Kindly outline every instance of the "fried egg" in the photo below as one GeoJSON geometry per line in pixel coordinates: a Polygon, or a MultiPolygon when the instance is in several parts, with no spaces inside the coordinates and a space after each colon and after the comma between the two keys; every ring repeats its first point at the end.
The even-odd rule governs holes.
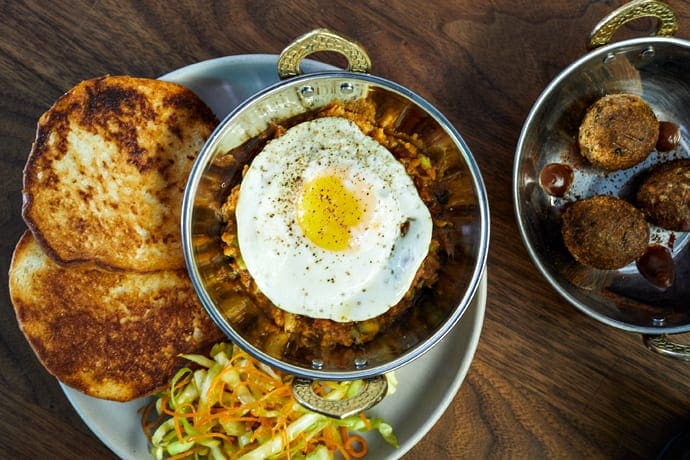
{"type": "Polygon", "coordinates": [[[382,145],[366,135],[351,121],[338,117],[325,117],[297,124],[267,144],[251,163],[242,180],[236,209],[237,235],[241,256],[247,269],[264,295],[276,306],[291,313],[341,322],[362,321],[381,315],[401,300],[410,287],[421,264],[428,252],[432,231],[432,220],[428,209],[403,165],[382,145]]]}

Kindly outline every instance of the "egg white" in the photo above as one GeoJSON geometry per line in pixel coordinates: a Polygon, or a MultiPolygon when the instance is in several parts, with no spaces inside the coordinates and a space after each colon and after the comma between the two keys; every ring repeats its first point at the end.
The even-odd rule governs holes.
{"type": "Polygon", "coordinates": [[[432,221],[429,211],[404,167],[386,148],[360,131],[353,122],[340,117],[326,117],[298,124],[267,144],[251,163],[242,180],[236,211],[237,233],[241,256],[249,272],[264,295],[276,306],[291,313],[341,322],[366,320],[380,315],[399,302],[408,290],[428,250],[432,232],[432,221]],[[351,238],[347,249],[335,251],[324,249],[306,237],[297,220],[298,199],[306,183],[325,175],[336,175],[346,188],[361,200],[366,212],[363,221],[350,229],[351,238]]]}

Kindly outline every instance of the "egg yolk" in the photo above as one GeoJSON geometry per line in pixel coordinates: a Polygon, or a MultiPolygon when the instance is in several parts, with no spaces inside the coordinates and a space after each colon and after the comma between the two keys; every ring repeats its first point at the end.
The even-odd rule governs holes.
{"type": "Polygon", "coordinates": [[[325,175],[316,178],[306,183],[297,202],[297,211],[298,223],[306,237],[319,247],[331,251],[341,251],[348,248],[352,234],[352,228],[358,226],[363,220],[366,210],[359,198],[346,187],[340,177],[333,175],[325,175]]]}

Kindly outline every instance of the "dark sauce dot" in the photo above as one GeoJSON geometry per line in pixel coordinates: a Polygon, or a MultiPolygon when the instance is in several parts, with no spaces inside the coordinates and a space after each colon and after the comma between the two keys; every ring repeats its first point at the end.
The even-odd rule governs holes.
{"type": "Polygon", "coordinates": [[[450,195],[449,191],[446,189],[440,189],[435,191],[434,190],[434,195],[439,204],[444,205],[448,203],[450,195]]]}
{"type": "Polygon", "coordinates": [[[410,224],[410,219],[408,219],[403,223],[401,224],[400,229],[400,235],[404,237],[407,233],[409,230],[410,224]]]}
{"type": "Polygon", "coordinates": [[[677,147],[680,141],[680,130],[677,124],[670,122],[663,121],[659,123],[659,135],[656,146],[658,151],[665,152],[672,150],[677,147]]]}
{"type": "Polygon", "coordinates": [[[644,255],[637,260],[637,266],[638,270],[642,276],[655,286],[662,289],[666,289],[673,284],[675,276],[675,265],[670,253],[665,247],[658,245],[650,245],[647,249],[644,255]]]}
{"type": "Polygon", "coordinates": [[[540,177],[540,184],[543,189],[552,196],[563,197],[573,181],[573,169],[568,165],[560,163],[549,163],[541,170],[540,177]]]}

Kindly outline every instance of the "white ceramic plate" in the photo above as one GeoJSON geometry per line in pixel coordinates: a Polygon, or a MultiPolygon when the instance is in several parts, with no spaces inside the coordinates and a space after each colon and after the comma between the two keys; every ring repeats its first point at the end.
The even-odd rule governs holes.
{"type": "MultiPolygon", "coordinates": [[[[483,323],[486,303],[487,283],[485,274],[473,300],[459,322],[444,339],[423,356],[396,371],[399,384],[397,391],[369,411],[369,415],[383,418],[392,425],[400,444],[399,450],[391,447],[375,433],[368,434],[369,452],[368,459],[395,459],[405,454],[433,427],[451,403],[467,373],[478,343],[483,323]]],[[[277,55],[241,55],[220,58],[193,64],[164,75],[161,79],[180,83],[195,91],[214,111],[219,119],[223,119],[238,104],[265,87],[279,81],[276,69],[277,55]]],[[[120,403],[92,398],[63,385],[63,390],[76,411],[98,438],[119,457],[129,460],[149,459],[147,440],[141,429],[139,409],[146,405],[150,399],[144,398],[126,403],[120,403]]],[[[302,62],[302,70],[306,73],[333,68],[317,62],[307,60],[302,62]]]]}

